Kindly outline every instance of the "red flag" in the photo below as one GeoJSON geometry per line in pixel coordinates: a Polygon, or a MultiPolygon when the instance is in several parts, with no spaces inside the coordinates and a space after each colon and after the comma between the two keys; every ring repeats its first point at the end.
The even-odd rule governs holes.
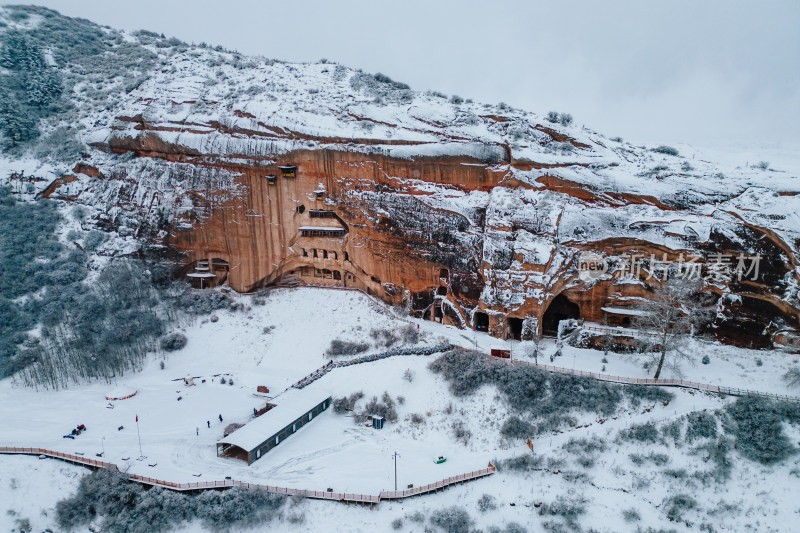
{"type": "Polygon", "coordinates": [[[138,424],[138,413],[136,416],[136,421],[138,424]]]}

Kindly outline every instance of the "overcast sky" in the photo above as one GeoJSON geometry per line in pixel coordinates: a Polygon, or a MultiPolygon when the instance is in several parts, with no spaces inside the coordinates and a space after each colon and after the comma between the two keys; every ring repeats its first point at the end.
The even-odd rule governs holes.
{"type": "Polygon", "coordinates": [[[620,136],[633,142],[800,141],[800,0],[674,0],[498,1],[352,1],[138,0],[131,2],[100,0],[48,0],[32,2],[103,24],[128,30],[147,29],[192,42],[204,41],[251,54],[292,61],[314,61],[324,58],[370,72],[381,72],[418,90],[435,90],[493,104],[499,102],[541,113],[553,110],[572,113],[576,122],[611,136],[620,136]]]}

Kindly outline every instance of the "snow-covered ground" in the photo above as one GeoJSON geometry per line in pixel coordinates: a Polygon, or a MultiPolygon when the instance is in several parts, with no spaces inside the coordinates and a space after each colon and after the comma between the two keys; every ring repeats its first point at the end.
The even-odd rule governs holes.
{"type": "MultiPolygon", "coordinates": [[[[311,396],[343,396],[362,390],[366,399],[388,392],[397,403],[399,421],[378,432],[330,409],[251,466],[237,460],[216,457],[215,444],[227,423],[251,420],[253,407],[262,407],[267,398],[256,394],[257,385],[265,385],[280,406],[280,392],[330,359],[322,357],[333,339],[370,342],[372,329],[396,329],[406,323],[419,324],[423,345],[446,341],[483,350],[511,347],[517,358],[524,346],[453,327],[401,317],[382,304],[356,292],[305,288],[272,290],[264,305],[254,305],[249,296],[235,296],[252,307],[244,312],[218,312],[182,329],[190,340],[184,350],[170,354],[153,354],[141,373],[120,377],[113,383],[92,383],[58,391],[23,389],[7,379],[0,382],[0,415],[4,428],[2,445],[37,446],[93,457],[104,450],[103,458],[135,473],[180,482],[210,481],[231,478],[296,488],[371,493],[394,488],[392,453],[398,452],[398,487],[417,486],[485,467],[489,462],[529,453],[526,443],[501,439],[499,430],[510,410],[494,387],[484,386],[471,396],[454,398],[442,377],[426,368],[436,356],[400,356],[334,370],[302,391],[311,396]],[[452,422],[460,420],[473,435],[465,445],[453,437],[452,422]],[[61,437],[82,422],[89,430],[72,440],[61,437]],[[109,402],[104,397],[138,391],[132,399],[109,402]],[[140,461],[135,418],[138,414],[144,460],[140,461]],[[444,454],[448,462],[437,466],[431,459],[444,454]],[[185,386],[182,377],[195,377],[195,386],[185,386]],[[422,422],[410,420],[412,414],[420,415],[422,422]],[[403,379],[408,369],[414,380],[403,379]]],[[[639,524],[669,526],[661,501],[682,486],[652,468],[631,464],[628,455],[645,452],[630,442],[612,442],[618,430],[647,421],[669,421],[696,410],[719,408],[734,400],[678,389],[672,402],[624,409],[606,422],[591,414],[579,415],[577,427],[535,439],[534,452],[554,461],[552,471],[504,472],[438,493],[398,502],[382,502],[376,509],[305,500],[293,512],[305,514],[306,522],[280,525],[287,530],[328,530],[335,522],[349,531],[391,531],[390,521],[401,518],[406,532],[425,528],[406,516],[419,510],[425,515],[449,505],[463,505],[482,528],[514,521],[535,532],[543,519],[532,504],[552,501],[560,495],[580,495],[588,501],[582,523],[601,531],[635,530],[621,517],[621,509],[636,508],[642,517],[639,524]],[[597,435],[610,444],[591,466],[580,466],[560,447],[573,438],[597,435]],[[498,509],[479,513],[475,502],[484,494],[495,495],[498,509]],[[575,479],[569,472],[583,472],[589,479],[575,479]]],[[[706,514],[718,501],[747,501],[738,512],[720,513],[713,523],[731,530],[789,531],[797,510],[794,495],[799,487],[796,460],[769,469],[735,456],[733,478],[725,485],[702,486],[692,492],[706,514]]],[[[0,524],[11,530],[17,518],[29,518],[37,530],[53,526],[54,503],[72,492],[83,469],[50,460],[2,455],[0,459],[0,524]]],[[[683,364],[684,378],[771,391],[784,391],[779,377],[797,357],[776,352],[755,351],[698,343],[696,365],[683,364]],[[709,366],[698,362],[704,353],[710,356],[709,366]]],[[[554,364],[600,372],[603,352],[567,347],[554,364]]],[[[605,373],[643,377],[647,375],[634,357],[610,353],[605,373]]],[[[686,455],[686,449],[666,448],[671,468],[703,468],[703,457],[686,455]]],[[[545,341],[543,353],[550,354],[555,347],[545,341]]],[[[199,531],[199,524],[189,524],[184,531],[199,531]]]]}

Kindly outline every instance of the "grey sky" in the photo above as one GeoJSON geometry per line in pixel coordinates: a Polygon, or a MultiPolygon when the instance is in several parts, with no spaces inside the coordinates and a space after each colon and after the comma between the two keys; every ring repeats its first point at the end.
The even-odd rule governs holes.
{"type": "Polygon", "coordinates": [[[555,110],[573,113],[576,122],[611,136],[619,135],[633,142],[800,141],[800,4],[797,0],[719,1],[594,0],[497,2],[406,0],[401,2],[359,1],[206,1],[138,0],[134,2],[87,0],[48,0],[30,2],[50,6],[66,15],[83,17],[102,24],[125,29],[147,29],[192,42],[206,41],[251,54],[292,61],[316,61],[322,57],[370,72],[382,72],[419,90],[431,89],[484,102],[501,102],[540,113],[555,110]]]}

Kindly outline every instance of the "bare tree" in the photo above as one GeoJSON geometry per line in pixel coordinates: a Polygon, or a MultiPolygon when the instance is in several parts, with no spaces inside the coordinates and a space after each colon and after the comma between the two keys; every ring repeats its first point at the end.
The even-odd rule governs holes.
{"type": "Polygon", "coordinates": [[[675,360],[689,356],[684,350],[689,337],[697,333],[700,327],[714,317],[713,296],[703,292],[703,281],[682,277],[668,277],[653,288],[652,297],[642,301],[635,307],[640,313],[635,322],[641,331],[644,343],[655,355],[657,366],[654,377],[658,379],[666,360],[670,357],[675,360]]]}

